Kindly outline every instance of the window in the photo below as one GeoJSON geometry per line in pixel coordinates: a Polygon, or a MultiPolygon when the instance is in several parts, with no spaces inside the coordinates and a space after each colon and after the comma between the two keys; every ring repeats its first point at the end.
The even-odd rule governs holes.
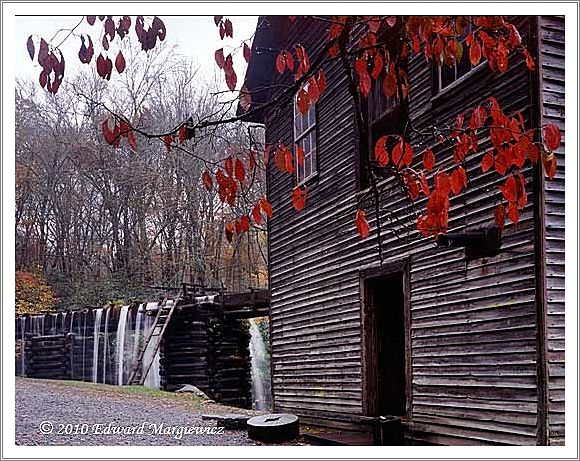
{"type": "Polygon", "coordinates": [[[295,148],[301,147],[304,153],[304,163],[297,162],[296,174],[298,184],[303,183],[317,173],[317,160],[316,156],[317,150],[316,127],[316,114],[315,110],[316,104],[310,104],[307,112],[303,116],[298,109],[295,96],[294,107],[294,138],[295,148]]]}
{"type": "MultiPolygon", "coordinates": [[[[385,135],[395,134],[399,135],[403,133],[406,127],[407,119],[407,114],[404,105],[400,104],[398,94],[392,97],[385,96],[382,89],[383,85],[384,73],[379,80],[373,83],[370,94],[364,103],[364,108],[368,126],[368,150],[366,154],[369,156],[370,164],[373,168],[375,175],[382,175],[386,173],[383,169],[379,169],[374,160],[374,147],[379,138],[385,135]]],[[[369,179],[365,164],[366,160],[361,155],[359,167],[359,189],[362,190],[369,187],[369,179]]],[[[391,139],[387,149],[390,150],[394,147],[395,140],[391,139]]]]}
{"type": "Polygon", "coordinates": [[[437,90],[440,91],[447,87],[467,74],[476,67],[477,67],[485,60],[482,60],[478,66],[472,66],[469,56],[468,48],[465,42],[467,36],[471,30],[470,24],[465,30],[462,36],[458,39],[464,49],[460,60],[451,65],[444,64],[436,66],[436,78],[437,90]]]}

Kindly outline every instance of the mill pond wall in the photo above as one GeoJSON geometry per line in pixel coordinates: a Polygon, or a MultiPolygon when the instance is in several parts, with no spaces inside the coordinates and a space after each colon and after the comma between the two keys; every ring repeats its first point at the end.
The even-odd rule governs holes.
{"type": "MultiPolygon", "coordinates": [[[[58,379],[71,379],[119,385],[126,384],[154,321],[157,303],[145,303],[133,305],[20,317],[16,319],[16,374],[22,376],[58,379]]],[[[152,357],[153,340],[145,354],[145,364],[153,358],[153,364],[145,380],[145,386],[173,391],[188,383],[194,385],[218,402],[246,408],[252,407],[252,384],[249,347],[250,337],[247,322],[225,316],[219,304],[210,301],[177,306],[156,356],[152,357]]]]}

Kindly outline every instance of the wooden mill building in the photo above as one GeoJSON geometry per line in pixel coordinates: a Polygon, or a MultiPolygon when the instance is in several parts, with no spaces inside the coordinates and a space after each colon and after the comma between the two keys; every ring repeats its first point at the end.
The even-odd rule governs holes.
{"type": "MultiPolygon", "coordinates": [[[[559,147],[556,178],[547,182],[539,168],[526,167],[528,201],[517,227],[509,222],[502,235],[499,253],[489,256],[472,255],[463,248],[439,248],[433,239],[421,238],[415,228],[416,217],[392,176],[380,182],[381,204],[379,216],[384,230],[382,240],[383,264],[379,261],[372,203],[360,174],[361,155],[355,123],[355,108],[340,59],[326,59],[323,64],[328,86],[308,115],[295,124],[296,112],[292,102],[260,111],[252,120],[266,125],[266,143],[308,146],[305,166],[297,176],[279,173],[271,163],[268,168],[268,198],[275,210],[269,226],[272,376],[274,411],[296,413],[303,422],[338,429],[371,431],[379,416],[400,416],[403,422],[405,442],[419,444],[560,444],[564,442],[564,146],[559,147]],[[366,208],[371,228],[371,237],[361,240],[354,226],[356,208],[366,208]],[[297,183],[309,188],[305,210],[295,212],[290,195],[297,183]]],[[[409,97],[404,106],[369,102],[384,111],[375,112],[367,107],[370,122],[400,133],[399,122],[407,116],[417,129],[454,122],[456,115],[495,95],[506,113],[522,112],[529,127],[555,122],[564,133],[564,17],[512,17],[537,64],[535,72],[530,72],[520,54],[511,58],[507,73],[492,73],[486,63],[445,76],[421,55],[408,59],[409,97]]],[[[245,82],[252,95],[253,109],[277,97],[293,80],[290,72],[280,75],[274,66],[277,53],[300,42],[314,61],[326,42],[328,22],[310,18],[260,17],[245,82]]],[[[468,156],[466,164],[472,181],[463,193],[451,199],[449,232],[464,233],[493,225],[501,178],[493,171],[481,174],[481,154],[468,156]]],[[[452,167],[451,146],[434,151],[445,167],[452,167]]]]}

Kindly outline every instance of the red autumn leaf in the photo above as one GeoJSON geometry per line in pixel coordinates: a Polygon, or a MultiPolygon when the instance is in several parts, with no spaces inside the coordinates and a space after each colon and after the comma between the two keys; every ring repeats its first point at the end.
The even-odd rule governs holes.
{"type": "Polygon", "coordinates": [[[211,178],[210,174],[207,170],[202,173],[202,181],[204,185],[208,191],[212,191],[211,190],[213,186],[213,182],[211,178]]]}
{"type": "Polygon", "coordinates": [[[498,227],[502,230],[504,229],[505,225],[505,209],[503,205],[504,204],[499,204],[496,208],[494,213],[495,221],[498,227]]]}
{"type": "Polygon", "coordinates": [[[390,65],[385,79],[384,79],[382,87],[383,93],[386,97],[391,98],[397,94],[397,80],[395,72],[396,72],[393,63],[390,65]]]}
{"type": "Polygon", "coordinates": [[[434,167],[435,163],[435,156],[432,150],[430,149],[426,149],[423,155],[423,164],[425,168],[427,171],[431,171],[434,167]]]}
{"type": "Polygon", "coordinates": [[[384,65],[382,54],[378,52],[375,55],[373,62],[373,67],[371,75],[374,80],[375,78],[375,80],[379,77],[383,70],[383,63],[384,65]]]}
{"type": "Polygon", "coordinates": [[[244,164],[240,159],[236,159],[235,162],[235,166],[234,170],[235,178],[241,183],[245,182],[246,174],[244,164]]]}
{"type": "Polygon", "coordinates": [[[224,65],[224,72],[227,85],[230,91],[234,91],[237,83],[237,76],[233,67],[233,59],[230,53],[226,58],[224,65]]]}
{"type": "Polygon", "coordinates": [[[284,156],[284,162],[285,170],[289,173],[294,173],[295,169],[294,164],[294,159],[292,153],[289,149],[285,149],[284,156]]]}
{"type": "Polygon", "coordinates": [[[362,210],[358,209],[356,213],[355,221],[357,230],[361,238],[361,239],[365,239],[369,236],[370,230],[369,224],[366,219],[366,213],[362,210]]]}
{"type": "Polygon", "coordinates": [[[470,47],[469,58],[470,56],[470,61],[473,67],[477,66],[480,63],[481,59],[481,47],[478,41],[476,39],[473,44],[470,47]]]}
{"type": "Polygon", "coordinates": [[[299,145],[297,145],[296,150],[296,157],[298,165],[302,166],[304,163],[305,158],[305,154],[303,148],[299,145]]]}
{"type": "Polygon", "coordinates": [[[125,69],[126,64],[125,59],[121,51],[119,51],[116,58],[115,63],[115,67],[118,73],[122,73],[125,69]]]}
{"type": "Polygon", "coordinates": [[[79,59],[82,63],[86,64],[90,63],[94,53],[94,49],[91,37],[87,35],[88,41],[88,48],[85,44],[85,39],[83,35],[81,35],[81,47],[78,54],[79,59]]]}
{"type": "Polygon", "coordinates": [[[327,84],[325,74],[321,68],[318,73],[317,82],[319,90],[321,94],[325,91],[327,84]]]}
{"type": "Polygon", "coordinates": [[[96,20],[96,16],[86,16],[87,23],[92,26],[95,22],[96,20]]]}
{"type": "Polygon", "coordinates": [[[517,192],[517,186],[515,177],[513,176],[508,177],[506,181],[500,188],[501,193],[504,197],[509,203],[516,202],[518,197],[517,192]]]}
{"type": "Polygon", "coordinates": [[[249,63],[251,56],[251,50],[247,43],[244,42],[243,49],[243,55],[246,62],[249,63]]]}
{"type": "Polygon", "coordinates": [[[224,69],[223,68],[225,64],[225,59],[224,55],[223,48],[219,48],[221,49],[216,50],[214,55],[216,64],[217,64],[220,69],[224,69]]]}
{"type": "Polygon", "coordinates": [[[231,243],[232,241],[235,227],[233,223],[230,222],[225,225],[225,231],[226,239],[231,243]]]}
{"type": "Polygon", "coordinates": [[[460,165],[450,176],[450,181],[451,189],[454,195],[458,195],[467,184],[467,176],[465,170],[460,165]]]}
{"type": "Polygon", "coordinates": [[[103,121],[101,126],[102,128],[103,135],[106,142],[111,145],[114,145],[117,140],[118,136],[115,132],[111,130],[108,124],[108,119],[107,119],[103,121]]]}
{"type": "Polygon", "coordinates": [[[295,187],[292,194],[292,200],[294,208],[298,211],[302,211],[305,206],[307,194],[307,190],[304,186],[304,188],[299,187],[295,187]]]}
{"type": "Polygon", "coordinates": [[[223,16],[214,16],[214,22],[217,28],[218,25],[219,27],[219,25],[222,20],[223,16]]]}
{"type": "Polygon", "coordinates": [[[248,216],[246,215],[245,215],[240,218],[240,223],[241,231],[244,232],[248,232],[250,228],[250,220],[248,216]]]}
{"type": "Polygon", "coordinates": [[[297,95],[296,102],[299,112],[303,115],[307,113],[309,108],[310,100],[308,92],[303,88],[301,88],[297,95]]]}
{"type": "Polygon", "coordinates": [[[411,166],[413,155],[412,149],[411,145],[402,138],[400,142],[396,144],[393,150],[392,155],[392,159],[397,168],[403,167],[404,165],[411,166]]]}
{"type": "Polygon", "coordinates": [[[225,35],[231,38],[233,38],[233,25],[230,19],[226,19],[224,22],[225,35]]]}
{"type": "Polygon", "coordinates": [[[535,63],[533,58],[526,48],[524,48],[523,53],[526,59],[526,64],[528,68],[530,71],[534,71],[535,69],[535,63]]]}
{"type": "Polygon", "coordinates": [[[435,181],[435,187],[439,193],[440,193],[444,196],[448,196],[451,190],[451,186],[449,176],[446,172],[441,172],[436,175],[435,181]]]}
{"type": "Polygon", "coordinates": [[[519,212],[517,207],[515,203],[509,203],[508,206],[507,210],[507,214],[511,221],[517,226],[517,225],[519,221],[519,212]]]}
{"type": "Polygon", "coordinates": [[[368,96],[370,92],[372,83],[371,78],[366,70],[365,71],[358,74],[359,78],[359,90],[364,97],[368,96]]]}
{"type": "Polygon", "coordinates": [[[268,218],[271,218],[273,210],[272,211],[272,206],[266,198],[265,197],[260,200],[260,204],[265,213],[268,218]]]}
{"type": "Polygon", "coordinates": [[[389,27],[394,27],[394,24],[395,26],[397,20],[396,16],[388,16],[386,20],[387,23],[389,27]]]}
{"type": "Polygon", "coordinates": [[[552,151],[556,150],[560,146],[561,142],[561,133],[559,127],[552,123],[545,126],[544,131],[544,143],[548,151],[552,151]]]}
{"type": "Polygon", "coordinates": [[[544,168],[546,175],[549,179],[553,179],[556,173],[557,169],[557,160],[555,155],[553,154],[543,155],[542,157],[544,168]]]}
{"type": "Polygon", "coordinates": [[[234,175],[234,161],[232,157],[231,156],[227,158],[226,158],[224,162],[224,167],[227,174],[231,177],[234,175]]]}
{"type": "Polygon", "coordinates": [[[282,51],[277,55],[276,60],[276,68],[279,74],[283,74],[285,70],[286,66],[286,62],[284,54],[286,52],[282,51]]]}
{"type": "Polygon", "coordinates": [[[179,143],[183,143],[184,142],[188,139],[188,133],[187,129],[185,125],[182,125],[179,130],[178,133],[178,137],[179,143]]]}
{"type": "Polygon", "coordinates": [[[127,134],[127,140],[130,147],[131,147],[135,152],[137,148],[137,144],[135,135],[133,130],[130,130],[127,134]]]}
{"type": "Polygon", "coordinates": [[[251,215],[254,221],[257,225],[261,225],[262,223],[262,218],[260,202],[254,206],[252,210],[251,215]]]}
{"type": "Polygon", "coordinates": [[[171,147],[173,140],[173,136],[169,135],[165,135],[167,136],[164,136],[163,140],[168,153],[171,151],[171,147]]]}
{"type": "Polygon", "coordinates": [[[376,142],[374,150],[375,159],[379,165],[379,166],[384,167],[388,165],[389,161],[389,155],[387,149],[388,136],[383,136],[376,142]]]}
{"type": "Polygon", "coordinates": [[[290,71],[293,71],[294,69],[294,59],[292,53],[288,51],[284,51],[285,64],[290,71]]]}
{"type": "Polygon", "coordinates": [[[35,48],[32,36],[29,36],[27,40],[27,48],[29,55],[32,61],[34,59],[35,49],[35,48]]]}
{"type": "Polygon", "coordinates": [[[494,158],[491,150],[484,154],[481,165],[481,168],[484,173],[486,172],[492,167],[494,162],[494,158]]]}
{"type": "Polygon", "coordinates": [[[320,94],[316,78],[313,76],[308,79],[308,92],[310,103],[313,104],[317,102],[319,98],[320,94]]]}

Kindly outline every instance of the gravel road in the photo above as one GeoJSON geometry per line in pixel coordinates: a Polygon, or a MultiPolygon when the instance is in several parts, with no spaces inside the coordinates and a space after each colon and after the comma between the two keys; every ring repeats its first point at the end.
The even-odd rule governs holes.
{"type": "Polygon", "coordinates": [[[217,430],[213,421],[202,421],[201,414],[212,413],[258,414],[252,411],[236,409],[215,404],[206,404],[189,395],[180,395],[142,388],[126,387],[67,381],[57,381],[16,378],[16,445],[255,445],[248,437],[245,430],[234,430],[224,429],[222,434],[217,430]],[[129,432],[124,434],[119,431],[129,432]]]}

